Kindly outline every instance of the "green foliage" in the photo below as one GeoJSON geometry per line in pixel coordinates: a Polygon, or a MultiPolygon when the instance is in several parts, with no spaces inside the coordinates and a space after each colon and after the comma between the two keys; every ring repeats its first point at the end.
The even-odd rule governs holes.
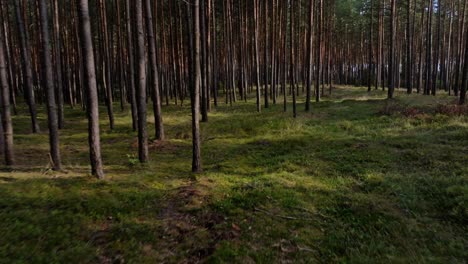
{"type": "MultiPolygon", "coordinates": [[[[40,173],[47,164],[47,134],[31,135],[26,110],[20,108],[20,115],[14,117],[16,153],[19,165],[10,172],[0,173],[0,263],[68,263],[111,262],[144,263],[167,262],[171,263],[205,261],[209,263],[274,262],[339,262],[380,263],[409,262],[460,263],[467,259],[468,182],[466,160],[468,141],[468,120],[466,115],[451,115],[452,111],[438,111],[439,106],[450,102],[453,98],[401,94],[397,100],[387,102],[385,93],[378,90],[368,95],[365,88],[346,87],[335,90],[331,99],[314,105],[312,113],[303,113],[295,120],[278,105],[257,114],[253,100],[230,107],[223,105],[211,113],[210,123],[202,125],[204,173],[199,175],[195,181],[190,173],[191,149],[189,108],[172,106],[163,108],[168,141],[150,143],[151,161],[145,167],[137,166],[136,151],[136,136],[129,128],[131,124],[128,111],[116,114],[116,130],[107,130],[107,121],[102,114],[102,145],[107,181],[97,181],[89,176],[85,116],[78,110],[67,110],[66,128],[61,131],[62,154],[67,173],[40,173]],[[389,103],[397,105],[387,112],[389,103]]],[[[46,128],[44,116],[40,116],[42,128],[46,128]]]]}

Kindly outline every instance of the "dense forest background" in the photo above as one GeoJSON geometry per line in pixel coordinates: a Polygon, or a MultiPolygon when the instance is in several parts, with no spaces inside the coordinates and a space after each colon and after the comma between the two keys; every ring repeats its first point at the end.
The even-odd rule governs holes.
{"type": "Polygon", "coordinates": [[[207,122],[210,110],[221,103],[231,104],[255,94],[257,102],[257,111],[279,103],[293,102],[293,116],[297,115],[297,97],[305,97],[305,110],[310,111],[312,98],[319,103],[321,96],[332,93],[333,84],[342,85],[367,86],[369,92],[375,89],[388,89],[388,98],[393,98],[394,90],[403,87],[409,95],[414,92],[435,95],[440,91],[459,96],[459,103],[464,104],[466,93],[465,49],[466,37],[466,1],[459,0],[437,1],[384,1],[324,1],[320,0],[300,1],[183,1],[82,1],[3,1],[2,2],[2,76],[5,139],[7,163],[12,163],[9,106],[16,112],[18,97],[23,97],[29,108],[33,133],[38,131],[36,104],[47,103],[48,111],[52,163],[56,170],[60,168],[58,130],[65,126],[64,107],[81,107],[88,110],[90,116],[90,144],[94,146],[92,164],[98,163],[97,174],[102,174],[99,150],[99,127],[91,119],[98,120],[98,103],[106,103],[110,129],[114,128],[114,102],[118,101],[120,110],[131,108],[133,129],[139,131],[139,159],[144,163],[147,159],[147,103],[150,98],[153,105],[156,140],[165,139],[161,105],[183,104],[189,99],[193,106],[194,171],[201,171],[198,114],[203,122],[207,122]]]}

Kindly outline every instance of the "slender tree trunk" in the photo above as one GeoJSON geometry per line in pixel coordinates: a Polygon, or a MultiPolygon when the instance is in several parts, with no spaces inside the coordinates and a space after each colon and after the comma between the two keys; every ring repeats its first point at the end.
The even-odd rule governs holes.
{"type": "Polygon", "coordinates": [[[407,93],[410,94],[412,93],[412,83],[413,75],[412,77],[413,69],[413,37],[412,32],[411,17],[412,1],[414,0],[407,0],[407,29],[407,50],[406,59],[407,63],[406,68],[406,83],[407,93]]]}
{"type": "MultiPolygon", "coordinates": [[[[269,45],[268,36],[268,5],[269,1],[265,0],[264,3],[264,31],[265,37],[264,58],[264,98],[265,108],[269,108],[269,96],[268,89],[269,89],[268,85],[269,77],[268,79],[269,73],[269,68],[268,59],[269,61],[268,54],[268,43],[269,45]]],[[[294,1],[296,0],[292,0],[290,1],[294,1]]]]}
{"type": "Polygon", "coordinates": [[[462,83],[460,93],[459,105],[464,105],[466,101],[466,95],[468,87],[468,33],[466,38],[465,45],[465,49],[464,64],[462,78],[462,83]]]}
{"type": "Polygon", "coordinates": [[[42,48],[44,76],[44,82],[46,93],[47,101],[48,123],[49,131],[50,151],[52,166],[53,170],[61,170],[61,159],[59,147],[58,119],[57,114],[57,109],[55,97],[53,71],[50,47],[51,48],[48,18],[48,13],[46,0],[39,0],[40,6],[40,15],[42,42],[42,48]]]}
{"type": "Polygon", "coordinates": [[[200,1],[200,9],[199,7],[200,15],[199,13],[200,18],[201,44],[201,98],[201,108],[202,122],[208,122],[208,100],[207,77],[207,58],[206,39],[207,41],[206,31],[205,4],[205,0],[200,1]]]}
{"type": "Polygon", "coordinates": [[[201,75],[201,64],[200,52],[201,48],[200,37],[200,16],[199,8],[200,0],[194,0],[193,9],[193,21],[186,21],[190,24],[188,25],[193,24],[193,39],[191,40],[193,44],[194,56],[192,60],[193,66],[191,74],[195,75],[191,78],[193,82],[192,85],[193,90],[192,93],[191,107],[192,111],[192,125],[193,147],[193,153],[192,170],[194,173],[198,173],[202,171],[201,158],[201,151],[200,128],[199,120],[200,116],[200,97],[201,75]]]}
{"type": "Polygon", "coordinates": [[[61,47],[62,43],[60,33],[59,8],[58,0],[53,0],[53,29],[55,42],[54,45],[55,60],[56,88],[57,105],[58,125],[59,129],[62,129],[64,126],[64,111],[63,106],[64,102],[63,93],[63,89],[62,66],[62,58],[61,47]]]}
{"type": "Polygon", "coordinates": [[[138,83],[136,91],[138,119],[138,150],[140,162],[145,163],[148,161],[148,146],[147,123],[147,115],[146,92],[147,79],[146,70],[146,61],[145,42],[142,0],[135,0],[135,21],[137,37],[137,79],[138,83]]]}
{"type": "Polygon", "coordinates": [[[307,83],[306,100],[305,109],[307,112],[310,111],[311,107],[312,85],[313,71],[313,38],[314,30],[313,32],[314,10],[314,0],[310,0],[309,3],[309,18],[308,25],[307,48],[307,83]]]}
{"type": "Polygon", "coordinates": [[[135,77],[135,66],[134,57],[133,34],[134,29],[132,23],[132,13],[131,9],[130,0],[126,0],[126,9],[127,31],[127,45],[128,67],[128,88],[130,104],[131,104],[132,124],[133,130],[136,131],[137,129],[138,117],[138,113],[136,99],[136,90],[135,86],[136,82],[135,77]]]}
{"type": "Polygon", "coordinates": [[[320,90],[321,76],[322,60],[321,62],[322,37],[323,5],[323,0],[318,0],[318,12],[317,23],[318,21],[317,30],[316,52],[316,77],[315,92],[316,102],[320,102],[321,96],[320,90]]]}
{"type": "Polygon", "coordinates": [[[105,0],[99,0],[99,4],[101,21],[101,32],[103,41],[102,46],[102,55],[101,53],[103,65],[102,69],[103,75],[103,83],[104,89],[106,93],[106,103],[109,120],[109,125],[111,130],[114,129],[114,124],[113,101],[113,88],[111,80],[110,50],[112,48],[109,44],[109,36],[107,22],[107,11],[106,4],[105,0]]]}
{"type": "Polygon", "coordinates": [[[258,4],[259,0],[254,0],[253,4],[254,8],[253,7],[254,17],[254,44],[255,48],[254,49],[255,64],[256,86],[256,97],[257,111],[261,113],[261,107],[260,74],[260,70],[259,49],[259,43],[258,45],[259,38],[259,34],[258,29],[259,31],[258,4]]]}
{"type": "Polygon", "coordinates": [[[92,171],[92,174],[99,179],[104,179],[103,165],[102,161],[101,152],[99,118],[99,111],[95,64],[92,37],[88,0],[79,0],[78,4],[80,27],[81,49],[82,49],[84,76],[84,84],[87,96],[87,109],[86,107],[88,118],[88,140],[90,152],[90,159],[92,171]]]}
{"type": "Polygon", "coordinates": [[[290,19],[290,71],[291,85],[293,100],[293,117],[296,118],[297,116],[296,94],[295,72],[295,57],[294,53],[295,47],[294,39],[295,39],[294,32],[294,28],[295,24],[294,21],[295,2],[298,0],[291,0],[291,4],[290,11],[291,12],[290,19]]]}
{"type": "Polygon", "coordinates": [[[37,113],[35,101],[33,82],[33,77],[31,61],[31,56],[29,40],[28,33],[26,29],[24,24],[24,20],[21,13],[20,5],[20,1],[14,1],[15,5],[17,25],[18,25],[19,34],[21,50],[21,55],[23,74],[23,79],[25,98],[28,105],[31,118],[32,128],[32,132],[35,133],[41,132],[40,131],[37,119],[37,113]]]}
{"type": "Polygon", "coordinates": [[[157,140],[164,140],[164,130],[162,118],[161,103],[159,91],[159,71],[157,63],[156,52],[155,37],[153,29],[153,19],[151,9],[151,0],[145,0],[146,9],[146,21],[148,40],[151,73],[152,79],[151,88],[151,92],[153,104],[153,108],[155,123],[155,135],[157,140]]]}
{"type": "Polygon", "coordinates": [[[433,6],[433,0],[429,0],[428,14],[428,18],[426,22],[426,55],[426,80],[424,92],[425,95],[429,95],[431,90],[432,76],[432,28],[433,6]]]}
{"type": "Polygon", "coordinates": [[[3,146],[3,151],[6,165],[10,166],[14,164],[13,143],[13,128],[11,116],[10,99],[10,90],[8,80],[8,73],[6,59],[6,50],[4,38],[4,34],[0,34],[0,82],[1,112],[2,132],[3,146]]]}
{"type": "MultiPolygon", "coordinates": [[[[374,66],[373,63],[373,0],[371,0],[370,3],[370,15],[369,34],[369,55],[368,53],[369,59],[369,63],[368,68],[369,66],[368,77],[368,92],[371,92],[372,88],[372,80],[374,71],[373,70],[374,66]]],[[[409,0],[407,1],[412,1],[410,0],[409,0]]]]}
{"type": "Polygon", "coordinates": [[[391,34],[390,45],[389,66],[389,81],[388,98],[391,99],[393,98],[395,86],[395,57],[396,35],[396,1],[398,0],[391,0],[391,19],[390,28],[391,34]]]}

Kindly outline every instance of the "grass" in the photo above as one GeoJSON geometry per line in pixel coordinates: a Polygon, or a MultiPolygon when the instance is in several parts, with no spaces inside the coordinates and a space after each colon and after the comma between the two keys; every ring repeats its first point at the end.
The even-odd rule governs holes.
{"type": "MultiPolygon", "coordinates": [[[[463,263],[468,259],[468,166],[468,118],[464,116],[448,116],[435,113],[436,105],[450,103],[454,99],[443,95],[436,97],[399,94],[397,100],[387,101],[383,92],[377,91],[367,94],[364,88],[336,88],[332,97],[314,105],[311,113],[301,112],[295,120],[278,105],[257,114],[253,101],[229,106],[221,105],[210,114],[210,122],[202,125],[203,156],[204,174],[194,175],[190,174],[191,158],[190,112],[188,107],[169,106],[163,108],[168,141],[161,143],[151,141],[151,162],[143,166],[136,163],[136,134],[130,130],[131,122],[128,111],[116,113],[116,130],[110,131],[102,108],[102,144],[107,180],[98,182],[89,175],[85,115],[78,109],[66,109],[66,128],[60,132],[61,148],[65,171],[58,173],[48,170],[48,151],[47,134],[31,135],[26,108],[14,117],[17,166],[0,174],[0,263],[151,263],[160,262],[257,263],[280,262],[309,263],[321,262],[368,263],[408,262],[463,263]],[[424,114],[403,115],[397,109],[423,108],[424,114]]],[[[46,130],[45,115],[40,115],[41,127],[46,130]]],[[[150,121],[150,135],[155,134],[150,121]]]]}

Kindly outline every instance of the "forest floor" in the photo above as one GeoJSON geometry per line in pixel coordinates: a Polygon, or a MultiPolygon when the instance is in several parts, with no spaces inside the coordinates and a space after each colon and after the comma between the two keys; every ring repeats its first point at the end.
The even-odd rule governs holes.
{"type": "MultiPolygon", "coordinates": [[[[0,263],[192,263],[196,262],[223,263],[288,263],[343,262],[376,263],[405,262],[464,263],[468,258],[468,119],[467,110],[447,105],[455,102],[455,97],[410,95],[398,91],[396,100],[385,100],[386,93],[378,90],[368,94],[365,88],[342,87],[336,89],[309,113],[303,112],[304,104],[299,104],[299,117],[293,120],[291,112],[285,113],[281,104],[256,114],[254,100],[229,106],[222,104],[210,114],[210,122],[202,125],[202,151],[204,174],[191,175],[191,136],[189,107],[163,107],[167,141],[150,143],[151,162],[143,166],[138,164],[136,135],[132,130],[128,111],[116,112],[116,129],[109,131],[104,108],[101,112],[102,124],[102,146],[107,180],[99,181],[89,176],[86,117],[80,109],[66,110],[66,127],[60,134],[64,172],[53,172],[48,169],[48,137],[46,133],[31,135],[26,109],[19,109],[19,115],[14,117],[17,166],[11,172],[4,169],[0,172],[0,263]]],[[[46,115],[40,114],[41,128],[46,131],[46,115]]],[[[151,122],[150,136],[155,133],[151,122]]]]}

